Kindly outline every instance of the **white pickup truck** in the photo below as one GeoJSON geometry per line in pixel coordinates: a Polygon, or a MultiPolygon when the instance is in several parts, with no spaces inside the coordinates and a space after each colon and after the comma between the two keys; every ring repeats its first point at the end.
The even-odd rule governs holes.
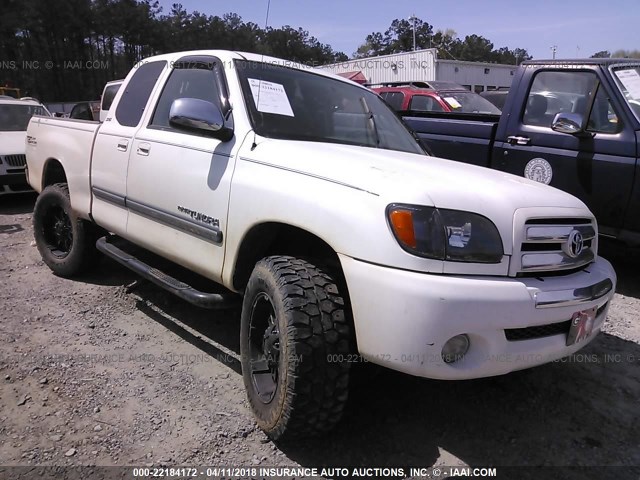
{"type": "Polygon", "coordinates": [[[615,290],[616,276],[609,262],[597,256],[597,224],[583,202],[559,190],[515,176],[426,155],[414,137],[377,95],[345,79],[282,60],[238,52],[197,51],[156,56],[134,67],[117,93],[104,123],[35,117],[27,129],[28,182],[40,193],[34,212],[35,239],[42,257],[55,274],[69,277],[90,266],[97,249],[184,299],[205,307],[224,308],[243,296],[241,319],[241,363],[250,405],[260,427],[274,439],[325,432],[339,420],[347,397],[351,363],[365,360],[417,376],[455,380],[499,375],[556,360],[580,350],[599,333],[615,290]],[[150,251],[227,289],[213,294],[167,273],[132,251],[150,251]]]}

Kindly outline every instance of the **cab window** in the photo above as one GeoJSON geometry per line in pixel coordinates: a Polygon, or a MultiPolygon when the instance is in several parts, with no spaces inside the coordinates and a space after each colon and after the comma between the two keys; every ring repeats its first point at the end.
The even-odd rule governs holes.
{"type": "Polygon", "coordinates": [[[578,71],[574,72],[560,71],[541,71],[536,74],[529,93],[523,117],[523,123],[528,125],[550,127],[555,115],[562,112],[572,112],[586,115],[589,94],[593,91],[597,82],[597,76],[592,72],[578,71]]]}
{"type": "Polygon", "coordinates": [[[401,92],[382,92],[380,95],[387,103],[390,107],[397,111],[402,110],[403,106],[404,98],[404,94],[401,92]]]}
{"type": "Polygon", "coordinates": [[[422,95],[416,95],[411,98],[411,101],[409,107],[410,110],[417,111],[443,112],[444,110],[437,100],[430,96],[422,95]]]}
{"type": "Polygon", "coordinates": [[[536,74],[529,93],[523,117],[523,123],[528,125],[550,127],[557,114],[566,112],[577,113],[588,119],[586,129],[595,133],[616,133],[620,127],[617,116],[602,85],[600,85],[594,72],[582,71],[569,72],[565,71],[543,71],[536,74]]]}
{"type": "Polygon", "coordinates": [[[176,68],[171,74],[166,84],[160,97],[150,125],[156,127],[170,129],[174,129],[170,126],[169,119],[169,115],[171,106],[174,100],[181,98],[193,98],[208,101],[220,107],[220,93],[216,79],[213,71],[208,64],[195,64],[193,68],[176,68]]]}
{"type": "Polygon", "coordinates": [[[148,100],[159,77],[167,62],[163,61],[157,61],[142,64],[130,79],[116,109],[116,119],[120,125],[132,127],[137,126],[141,119],[148,100]]]}

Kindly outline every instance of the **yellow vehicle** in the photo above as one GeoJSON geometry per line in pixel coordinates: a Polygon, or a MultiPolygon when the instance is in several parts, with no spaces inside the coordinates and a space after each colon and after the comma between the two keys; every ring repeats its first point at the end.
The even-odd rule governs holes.
{"type": "Polygon", "coordinates": [[[6,86],[0,86],[0,95],[4,95],[12,97],[17,99],[20,98],[20,89],[6,86]]]}

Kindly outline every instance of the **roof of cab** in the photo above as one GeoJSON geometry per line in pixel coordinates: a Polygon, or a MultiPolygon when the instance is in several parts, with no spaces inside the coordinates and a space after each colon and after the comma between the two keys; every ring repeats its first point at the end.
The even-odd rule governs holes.
{"type": "Polygon", "coordinates": [[[137,65],[153,61],[165,60],[170,63],[176,62],[185,57],[200,56],[214,56],[218,58],[223,62],[231,62],[235,60],[243,60],[273,64],[285,67],[312,72],[312,73],[351,84],[360,86],[361,88],[366,89],[357,83],[337,75],[315,67],[315,65],[307,65],[289,60],[269,56],[260,54],[236,51],[220,50],[192,50],[159,55],[146,58],[137,65]]]}
{"type": "Polygon", "coordinates": [[[584,59],[552,59],[530,60],[525,61],[520,65],[554,65],[561,66],[570,65],[574,66],[581,65],[597,65],[605,67],[620,64],[640,64],[640,59],[626,58],[588,58],[584,59]]]}

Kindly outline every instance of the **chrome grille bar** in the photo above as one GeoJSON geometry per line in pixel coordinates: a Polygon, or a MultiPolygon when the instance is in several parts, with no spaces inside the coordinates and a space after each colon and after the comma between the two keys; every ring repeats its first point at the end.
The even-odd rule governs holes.
{"type": "Polygon", "coordinates": [[[571,232],[574,230],[578,230],[582,235],[584,240],[589,240],[595,237],[595,229],[590,225],[581,225],[577,226],[569,225],[545,225],[543,226],[525,226],[525,239],[527,242],[546,243],[555,243],[567,241],[571,232]]]}
{"type": "Polygon", "coordinates": [[[522,255],[522,272],[548,271],[552,271],[579,268],[590,263],[594,260],[594,255],[591,250],[587,250],[576,258],[572,258],[562,252],[543,252],[527,253],[522,255]]]}

